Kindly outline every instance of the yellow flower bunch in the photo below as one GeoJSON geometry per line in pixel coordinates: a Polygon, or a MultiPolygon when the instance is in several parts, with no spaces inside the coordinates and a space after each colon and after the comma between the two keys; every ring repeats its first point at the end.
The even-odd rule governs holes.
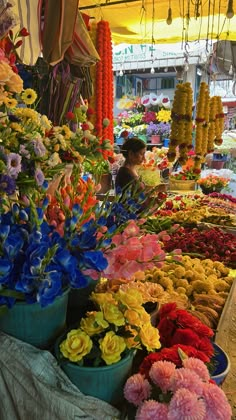
{"type": "Polygon", "coordinates": [[[210,98],[209,115],[209,123],[208,138],[208,142],[207,151],[209,152],[213,152],[214,150],[214,142],[216,135],[216,113],[217,105],[216,96],[210,98]]]}
{"type": "Polygon", "coordinates": [[[209,117],[209,100],[210,102],[209,89],[207,83],[202,82],[200,86],[196,109],[196,127],[195,150],[196,154],[195,161],[195,165],[194,163],[195,168],[199,169],[204,160],[205,155],[207,154],[208,144],[209,117]]]}
{"type": "Polygon", "coordinates": [[[215,124],[215,141],[214,139],[215,144],[219,146],[220,145],[223,143],[222,136],[222,135],[224,128],[224,116],[223,109],[222,100],[220,96],[216,96],[216,100],[215,98],[216,103],[216,107],[215,124]]]}
{"type": "Polygon", "coordinates": [[[171,111],[169,110],[161,109],[158,113],[157,111],[156,117],[157,115],[157,120],[161,122],[169,122],[171,119],[171,111]]]}
{"type": "Polygon", "coordinates": [[[77,363],[87,366],[104,365],[110,365],[119,361],[129,349],[145,347],[147,351],[154,351],[160,348],[159,334],[157,329],[152,326],[149,313],[147,313],[142,305],[144,302],[142,295],[136,288],[132,287],[125,291],[120,289],[116,292],[97,293],[93,292],[91,298],[95,306],[95,310],[86,313],[85,317],[81,319],[80,323],[77,329],[71,330],[60,344],[60,350],[63,357],[77,363]]]}
{"type": "Polygon", "coordinates": [[[177,153],[176,151],[177,145],[179,148],[179,160],[182,165],[187,161],[187,153],[192,147],[192,114],[193,94],[190,82],[177,85],[175,93],[174,98],[171,115],[172,118],[169,151],[167,156],[170,162],[173,162],[176,158],[177,153]]]}

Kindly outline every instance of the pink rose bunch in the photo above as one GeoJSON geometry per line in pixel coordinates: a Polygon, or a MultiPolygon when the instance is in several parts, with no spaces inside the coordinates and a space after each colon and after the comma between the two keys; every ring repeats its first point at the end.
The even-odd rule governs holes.
{"type": "Polygon", "coordinates": [[[232,415],[232,411],[224,392],[217,385],[210,382],[210,376],[206,366],[201,360],[193,358],[187,358],[183,360],[183,367],[178,369],[173,362],[165,361],[158,361],[153,364],[149,373],[149,380],[139,373],[132,375],[127,381],[124,388],[124,395],[127,401],[131,403],[137,407],[135,420],[151,420],[155,419],[170,420],[179,420],[183,419],[194,420],[230,420],[232,415]]]}
{"type": "Polygon", "coordinates": [[[118,278],[123,278],[130,279],[137,272],[141,270],[143,271],[151,268],[155,266],[161,267],[165,259],[166,255],[162,249],[157,235],[153,234],[143,234],[135,221],[131,219],[124,231],[113,236],[112,241],[112,245],[104,252],[108,262],[108,266],[104,272],[104,276],[109,279],[114,279],[114,275],[118,278]]]}

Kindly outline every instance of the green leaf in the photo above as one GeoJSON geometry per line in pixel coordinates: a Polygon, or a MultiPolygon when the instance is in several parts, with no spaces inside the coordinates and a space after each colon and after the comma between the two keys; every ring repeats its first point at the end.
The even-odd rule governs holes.
{"type": "Polygon", "coordinates": [[[16,290],[5,289],[1,289],[0,292],[0,296],[11,297],[21,300],[25,300],[25,296],[22,292],[14,291],[16,290]]]}

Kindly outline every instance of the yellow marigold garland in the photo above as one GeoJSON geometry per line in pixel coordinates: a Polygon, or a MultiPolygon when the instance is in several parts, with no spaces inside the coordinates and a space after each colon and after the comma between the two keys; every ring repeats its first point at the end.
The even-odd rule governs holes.
{"type": "Polygon", "coordinates": [[[208,144],[207,149],[208,153],[209,153],[213,152],[214,148],[214,142],[216,134],[216,130],[215,125],[216,127],[215,120],[217,106],[216,102],[216,98],[215,96],[210,98],[209,115],[209,123],[208,140],[208,144]]]}
{"type": "Polygon", "coordinates": [[[220,145],[223,143],[222,136],[222,135],[224,128],[224,117],[222,101],[220,96],[216,96],[216,107],[215,126],[215,141],[214,139],[215,144],[219,146],[220,145]]]}
{"type": "Polygon", "coordinates": [[[207,129],[209,118],[209,92],[207,83],[203,82],[200,84],[200,88],[197,101],[196,110],[196,119],[195,117],[196,125],[195,150],[196,155],[194,159],[195,163],[194,164],[195,168],[200,168],[203,161],[204,161],[204,157],[207,151],[208,137],[208,133],[207,129]]]}
{"type": "Polygon", "coordinates": [[[178,84],[176,88],[173,103],[171,115],[172,120],[171,125],[170,143],[169,147],[168,158],[171,163],[176,159],[176,151],[177,145],[179,148],[179,163],[184,164],[187,160],[187,154],[188,150],[192,147],[192,116],[193,94],[191,84],[187,82],[188,83],[178,84]]]}

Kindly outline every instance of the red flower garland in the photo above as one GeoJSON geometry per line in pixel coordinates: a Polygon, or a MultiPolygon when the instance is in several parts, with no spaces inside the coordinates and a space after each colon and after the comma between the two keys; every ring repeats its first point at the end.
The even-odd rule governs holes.
{"type": "MultiPolygon", "coordinates": [[[[112,47],[110,26],[108,22],[101,20],[97,26],[97,43],[96,47],[101,60],[96,65],[96,124],[95,124],[97,135],[101,137],[101,144],[105,139],[109,139],[112,144],[113,142],[113,83],[112,60],[112,47]],[[104,127],[103,122],[104,118],[108,118],[110,122],[109,127],[104,127]]],[[[109,151],[104,153],[104,157],[107,158],[113,153],[109,151]]]]}

